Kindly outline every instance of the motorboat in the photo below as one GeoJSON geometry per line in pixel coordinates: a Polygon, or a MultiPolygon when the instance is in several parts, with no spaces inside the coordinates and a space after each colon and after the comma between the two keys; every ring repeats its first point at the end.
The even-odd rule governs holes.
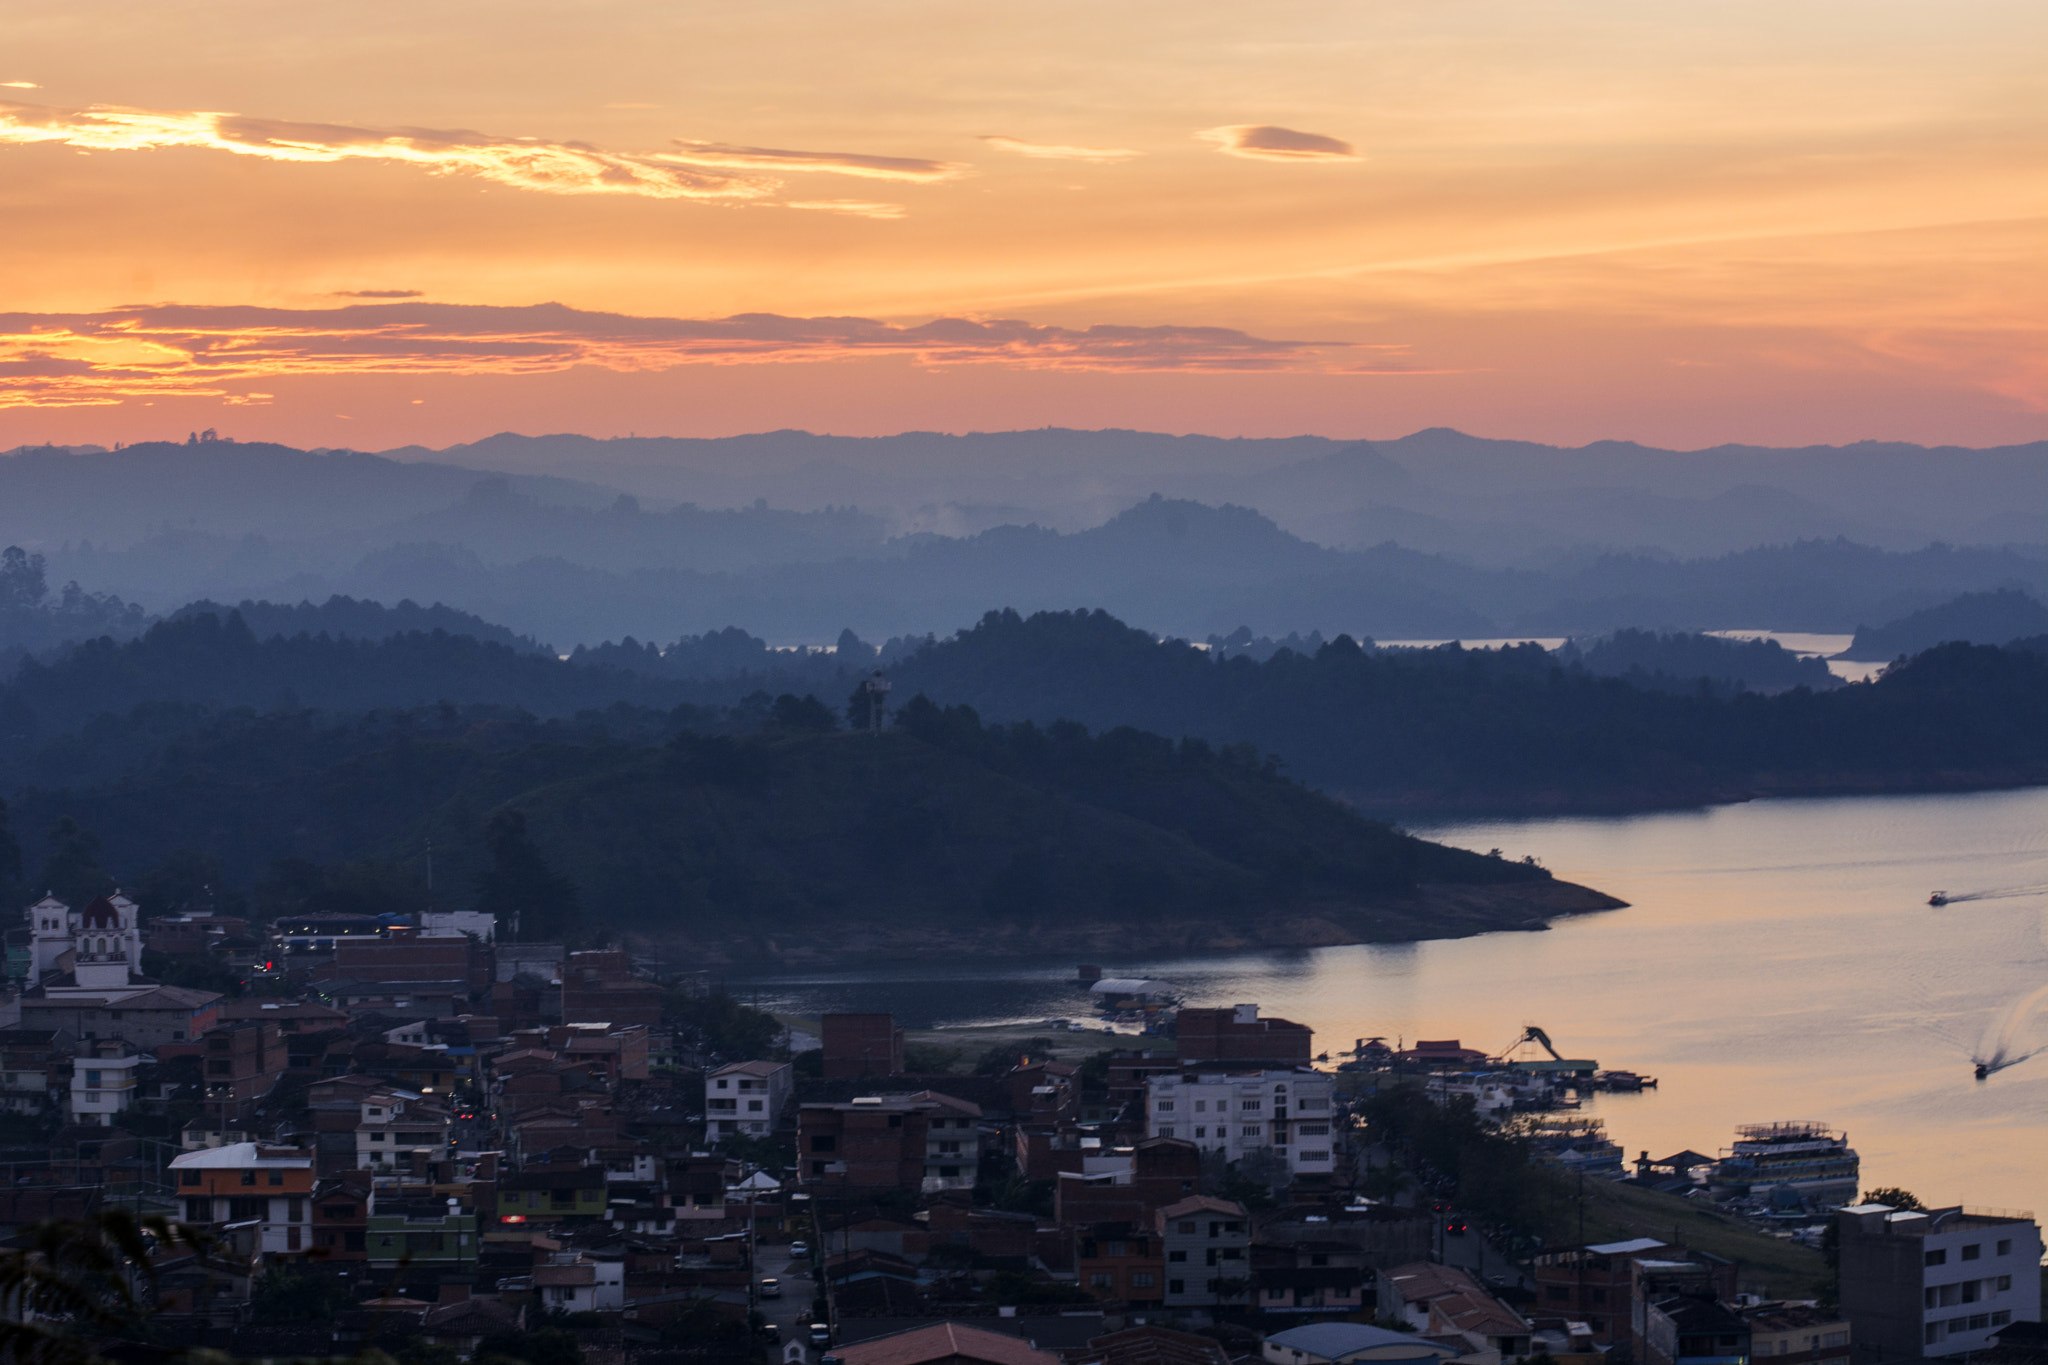
{"type": "Polygon", "coordinates": [[[1948,893],[1944,890],[1936,890],[1930,896],[1927,903],[1931,906],[1939,907],[1947,905],[1949,901],[1948,893]]]}

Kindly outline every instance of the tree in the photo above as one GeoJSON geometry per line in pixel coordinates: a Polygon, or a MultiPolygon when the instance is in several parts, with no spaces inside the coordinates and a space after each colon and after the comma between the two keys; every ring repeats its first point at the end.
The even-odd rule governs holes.
{"type": "Polygon", "coordinates": [[[250,1302],[252,1321],[264,1324],[303,1324],[329,1321],[336,1313],[349,1306],[353,1296],[347,1282],[335,1276],[275,1265],[265,1270],[253,1283],[250,1302]]]}
{"type": "Polygon", "coordinates": [[[518,1365],[581,1365],[581,1350],[574,1333],[554,1327],[543,1327],[534,1331],[505,1330],[488,1334],[480,1340],[473,1356],[476,1365],[502,1365],[505,1361],[518,1365]]]}
{"type": "Polygon", "coordinates": [[[24,870],[21,847],[12,830],[7,805],[4,799],[0,799],[0,896],[6,896],[10,905],[18,890],[24,870]]]}
{"type": "Polygon", "coordinates": [[[1916,1211],[1925,1210],[1925,1204],[1909,1191],[1895,1187],[1880,1187],[1866,1192],[1861,1202],[1885,1205],[1895,1210],[1916,1211]]]}
{"type": "Polygon", "coordinates": [[[72,906],[81,906],[114,889],[112,878],[99,866],[101,842],[96,834],[82,827],[71,815],[60,818],[48,835],[49,853],[44,862],[39,880],[40,886],[72,906]]]}
{"type": "Polygon", "coordinates": [[[155,1281],[152,1250],[181,1247],[207,1253],[208,1242],[192,1228],[154,1216],[138,1220],[127,1208],[105,1208],[83,1220],[54,1220],[32,1225],[0,1252],[0,1299],[9,1309],[0,1319],[0,1359],[15,1365],[88,1365],[97,1359],[90,1338],[137,1330],[147,1312],[140,1288],[155,1281]]]}
{"type": "Polygon", "coordinates": [[[717,1062],[771,1059],[779,1048],[786,1029],[773,1015],[742,1003],[721,988],[702,993],[675,989],[663,995],[663,1014],[682,1035],[717,1062]]]}
{"type": "Polygon", "coordinates": [[[501,936],[517,941],[538,942],[565,941],[581,916],[575,887],[550,869],[531,836],[523,813],[507,808],[493,814],[484,834],[491,863],[477,878],[477,910],[494,915],[501,936]]]}
{"type": "Polygon", "coordinates": [[[800,732],[829,732],[837,729],[837,722],[830,710],[815,695],[807,695],[800,698],[789,692],[776,697],[770,712],[770,723],[777,728],[800,732]]]}
{"type": "Polygon", "coordinates": [[[41,554],[30,555],[18,546],[9,546],[0,555],[0,611],[33,609],[42,603],[48,592],[45,574],[46,560],[41,554]]]}

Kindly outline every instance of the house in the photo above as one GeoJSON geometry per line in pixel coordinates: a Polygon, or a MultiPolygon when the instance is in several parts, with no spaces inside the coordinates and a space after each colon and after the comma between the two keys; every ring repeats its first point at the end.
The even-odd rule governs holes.
{"type": "Polygon", "coordinates": [[[823,1015],[821,1021],[823,1074],[826,1079],[855,1078],[866,1075],[889,1076],[902,1074],[904,1070],[904,1035],[889,1014],[834,1013],[823,1015]]]}
{"type": "Polygon", "coordinates": [[[1099,1223],[1081,1230],[1075,1242],[1075,1263],[1080,1286],[1099,1299],[1124,1302],[1133,1308],[1162,1306],[1166,1289],[1165,1263],[1160,1236],[1151,1222],[1118,1222],[1099,1223]]]}
{"type": "Polygon", "coordinates": [[[1148,1324],[1089,1338],[1083,1351],[1066,1350],[1061,1353],[1070,1360],[1080,1360],[1083,1365],[1231,1365],[1230,1355],[1216,1339],[1148,1324]]]}
{"type": "Polygon", "coordinates": [[[38,1117],[48,1110],[52,1092],[51,1077],[52,1067],[61,1054],[58,1044],[59,1035],[55,1031],[38,1029],[0,1029],[0,1112],[38,1117]]]}
{"type": "Polygon", "coordinates": [[[1859,1204],[1838,1212],[1840,1306],[1849,1322],[1858,1353],[1881,1359],[1922,1355],[1932,1358],[1987,1350],[1993,1334],[2010,1323],[2040,1321],[2042,1237],[2031,1216],[1979,1213],[1959,1207],[1902,1211],[1878,1204],[1859,1204]]]}
{"type": "Polygon", "coordinates": [[[1339,1240],[1309,1240],[1282,1243],[1267,1239],[1251,1248],[1253,1306],[1264,1313],[1336,1316],[1363,1311],[1375,1285],[1376,1271],[1369,1268],[1368,1252],[1354,1242],[1339,1240]]]}
{"type": "Polygon", "coordinates": [[[658,1026],[662,1017],[662,990],[656,983],[634,976],[629,954],[617,951],[583,951],[570,954],[561,971],[561,1016],[565,1024],[601,1022],[615,1028],[638,1027],[644,1030],[658,1026]]]}
{"type": "Polygon", "coordinates": [[[478,1255],[477,1216],[456,1197],[437,1198],[400,1192],[390,1196],[381,1191],[374,1193],[365,1224],[368,1259],[373,1268],[390,1269],[404,1262],[415,1267],[435,1267],[460,1270],[476,1266],[478,1255]]]}
{"type": "Polygon", "coordinates": [[[81,1040],[121,1039],[145,1051],[197,1037],[217,1022],[220,993],[162,985],[129,976],[125,962],[101,963],[109,983],[91,987],[79,981],[56,978],[26,989],[19,1003],[21,1029],[61,1031],[81,1040]],[[110,984],[117,975],[121,984],[110,984]]]}
{"type": "Polygon", "coordinates": [[[370,1194],[367,1184],[358,1184],[343,1180],[328,1180],[316,1186],[311,1202],[313,1214],[312,1245],[323,1259],[333,1261],[360,1261],[368,1258],[367,1235],[370,1194]]]}
{"type": "Polygon", "coordinates": [[[1773,1365],[1851,1365],[1851,1327],[1844,1313],[1824,1310],[1809,1304],[1769,1304],[1742,1310],[1749,1327],[1752,1357],[1759,1360],[1769,1358],[1773,1365]]]}
{"type": "Polygon", "coordinates": [[[981,1107],[968,1101],[926,1090],[911,1098],[929,1102],[927,1149],[921,1189],[927,1196],[947,1190],[972,1190],[979,1180],[981,1107]]]}
{"type": "Polygon", "coordinates": [[[832,1348],[831,1355],[841,1365],[1061,1365],[1061,1358],[1014,1336],[948,1321],[832,1348]]]}
{"type": "Polygon", "coordinates": [[[255,1235],[253,1250],[270,1255],[302,1254],[312,1246],[310,1206],[314,1179],[312,1154],[298,1149],[267,1147],[253,1141],[183,1153],[171,1159],[169,1172],[186,1221],[219,1230],[231,1224],[250,1224],[255,1235]]]}
{"type": "Polygon", "coordinates": [[[1331,1125],[1335,1078],[1304,1069],[1225,1073],[1187,1071],[1150,1076],[1147,1087],[1147,1135],[1193,1141],[1202,1151],[1220,1151],[1233,1163],[1252,1151],[1267,1149],[1284,1158],[1294,1176],[1331,1174],[1338,1138],[1331,1125]]]}
{"type": "Polygon", "coordinates": [[[808,1185],[870,1189],[887,1188],[918,1190],[923,1186],[929,1151],[929,1125],[937,1106],[913,1096],[867,1096],[844,1103],[816,1103],[800,1105],[798,1156],[801,1182],[808,1185]]]}
{"type": "Polygon", "coordinates": [[[738,1135],[763,1138],[772,1134],[794,1091],[794,1069],[791,1064],[762,1061],[746,1061],[729,1064],[706,1074],[704,1082],[707,1139],[738,1135]]]}
{"type": "Polygon", "coordinates": [[[1213,1008],[1181,1009],[1174,1022],[1178,1065],[1182,1070],[1205,1069],[1247,1071],[1271,1069],[1288,1070],[1309,1065],[1313,1055],[1313,1032],[1308,1026],[1277,1018],[1261,1018],[1257,1004],[1238,1004],[1229,1009],[1213,1008]]]}
{"type": "Polygon", "coordinates": [[[1413,1262],[1378,1272],[1376,1309],[1383,1318],[1399,1317],[1418,1333],[1436,1337],[1461,1337],[1469,1344],[1463,1355],[1491,1353],[1497,1361],[1530,1355],[1531,1324],[1488,1292],[1469,1272],[1454,1266],[1423,1262],[1413,1262]]]}
{"type": "Polygon", "coordinates": [[[1434,1365],[1462,1354],[1455,1347],[1386,1329],[1347,1322],[1320,1322],[1287,1329],[1267,1336],[1260,1352],[1268,1365],[1347,1365],[1353,1361],[1401,1362],[1405,1365],[1434,1365]]]}
{"type": "Polygon", "coordinates": [[[1750,1361],[1751,1357],[1749,1324],[1740,1314],[1708,1293],[1683,1292],[1648,1299],[1635,1311],[1641,1326],[1636,1334],[1635,1359],[1639,1365],[1671,1365],[1718,1360],[1750,1361]]]}
{"type": "Polygon", "coordinates": [[[1080,1171],[1061,1171],[1056,1179],[1054,1198],[1055,1220],[1065,1229],[1101,1222],[1125,1220],[1151,1225],[1155,1211],[1198,1192],[1201,1155],[1192,1143],[1170,1138],[1152,1138],[1128,1148],[1082,1153],[1080,1171]]]}
{"type": "Polygon", "coordinates": [[[439,1160],[448,1153],[448,1134],[453,1122],[451,1114],[422,1098],[402,1092],[386,1091],[367,1094],[359,1100],[360,1116],[355,1126],[356,1168],[364,1170],[387,1170],[408,1165],[411,1152],[424,1152],[428,1160],[439,1160]]]}
{"type": "Polygon", "coordinates": [[[1604,1346],[1630,1340],[1630,1318],[1637,1259],[1683,1259],[1683,1249],[1651,1237],[1552,1250],[1536,1256],[1533,1266],[1536,1300],[1532,1310],[1539,1316],[1586,1322],[1595,1342],[1604,1346]]]}
{"type": "Polygon", "coordinates": [[[538,1224],[604,1218],[609,1196],[604,1170],[595,1166],[564,1169],[531,1169],[501,1176],[497,1183],[497,1218],[499,1225],[538,1224]]]}
{"type": "Polygon", "coordinates": [[[145,1060],[127,1044],[119,1041],[103,1041],[84,1045],[75,1058],[70,1087],[70,1111],[73,1123],[109,1127],[114,1115],[126,1111],[134,1104],[137,1090],[137,1073],[145,1060]]]}
{"type": "Polygon", "coordinates": [[[1250,1287],[1250,1260],[1251,1224],[1248,1212],[1240,1203],[1206,1196],[1194,1196],[1163,1207],[1154,1215],[1164,1254],[1166,1279],[1163,1300],[1166,1307],[1219,1307],[1246,1304],[1250,1287]]]}

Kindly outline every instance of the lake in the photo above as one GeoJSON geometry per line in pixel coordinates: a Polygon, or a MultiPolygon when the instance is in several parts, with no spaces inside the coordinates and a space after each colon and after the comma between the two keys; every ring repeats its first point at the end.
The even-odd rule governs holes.
{"type": "MultiPolygon", "coordinates": [[[[1659,1090],[1599,1097],[1592,1107],[1629,1154],[1722,1149],[1736,1124],[1810,1118],[1846,1129],[1863,1159],[1863,1186],[1903,1185],[1929,1203],[2048,1209],[2048,1052],[1975,1081],[1971,1063],[2003,1037],[2008,1056],[2048,1046],[2048,896],[2014,893],[1929,907],[1932,889],[1958,895],[2048,884],[2048,788],[1976,794],[1767,800],[1697,811],[1418,826],[1416,833],[1467,848],[1534,855],[1555,872],[1632,902],[1618,911],[1561,921],[1552,930],[1441,941],[1188,958],[1103,961],[1106,972],[1170,979],[1195,1006],[1249,1002],[1316,1028],[1318,1048],[1336,1053],[1360,1037],[1453,1038],[1497,1052],[1535,1023],[1568,1055],[1659,1077],[1659,1090]]],[[[1072,961],[939,963],[732,979],[732,989],[788,1011],[889,1010],[910,1027],[1083,1016],[1072,961]]]]}

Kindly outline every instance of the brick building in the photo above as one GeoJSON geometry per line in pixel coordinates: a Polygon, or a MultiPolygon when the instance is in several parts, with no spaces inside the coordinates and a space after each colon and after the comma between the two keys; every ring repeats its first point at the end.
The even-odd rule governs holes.
{"type": "Polygon", "coordinates": [[[1175,1026],[1178,1067],[1184,1071],[1213,1065],[1236,1071],[1291,1069],[1310,1065],[1313,1056],[1312,1031],[1308,1026],[1277,1018],[1261,1018],[1257,1004],[1238,1004],[1229,1009],[1209,1008],[1179,1010],[1175,1026]]]}
{"type": "Polygon", "coordinates": [[[892,1014],[839,1013],[822,1016],[823,1075],[827,1080],[868,1075],[889,1076],[902,1074],[904,1070],[904,1033],[896,1027],[892,1014]]]}

